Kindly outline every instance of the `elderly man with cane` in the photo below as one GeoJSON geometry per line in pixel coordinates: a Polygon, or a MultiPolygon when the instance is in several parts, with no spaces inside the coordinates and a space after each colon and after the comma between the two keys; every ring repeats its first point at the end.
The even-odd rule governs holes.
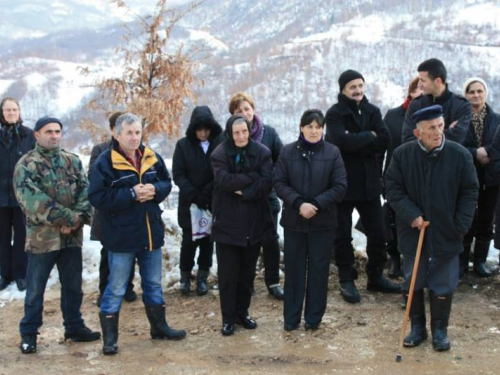
{"type": "Polygon", "coordinates": [[[478,181],[470,153],[462,145],[445,140],[443,110],[439,104],[417,110],[411,118],[416,125],[413,133],[417,139],[401,146],[395,150],[386,176],[387,195],[389,203],[396,213],[399,249],[404,257],[404,268],[405,282],[402,289],[408,299],[409,282],[412,277],[414,263],[417,259],[415,253],[420,230],[424,224],[424,220],[430,222],[423,244],[415,282],[415,289],[410,314],[412,327],[411,332],[404,340],[404,347],[414,347],[420,345],[427,337],[424,295],[424,288],[428,288],[430,300],[432,343],[436,351],[450,350],[450,342],[447,336],[447,331],[452,301],[452,295],[458,284],[459,274],[459,255],[463,250],[463,237],[468,231],[472,222],[478,195],[478,181]]]}

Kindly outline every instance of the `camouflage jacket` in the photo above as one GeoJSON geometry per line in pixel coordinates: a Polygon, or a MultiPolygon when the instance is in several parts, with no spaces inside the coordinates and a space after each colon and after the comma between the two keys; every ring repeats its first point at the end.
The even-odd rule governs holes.
{"type": "Polygon", "coordinates": [[[27,218],[26,252],[44,253],[70,247],[81,247],[83,243],[83,225],[68,235],[61,234],[60,230],[62,226],[72,227],[78,214],[84,224],[90,224],[91,207],[87,198],[88,180],[79,157],[60,149],[48,150],[37,144],[34,150],[30,151],[21,158],[16,166],[13,179],[16,196],[20,206],[27,218]]]}

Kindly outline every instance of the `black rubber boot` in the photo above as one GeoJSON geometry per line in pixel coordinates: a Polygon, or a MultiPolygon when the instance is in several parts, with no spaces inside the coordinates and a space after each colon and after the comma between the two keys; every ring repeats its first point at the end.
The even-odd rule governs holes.
{"type": "Polygon", "coordinates": [[[388,272],[388,276],[391,278],[397,278],[402,276],[401,263],[401,257],[398,252],[398,254],[396,255],[391,255],[390,260],[391,258],[390,266],[388,272]]]}
{"type": "Polygon", "coordinates": [[[493,274],[487,269],[486,265],[486,261],[491,241],[487,241],[476,239],[474,250],[474,271],[477,276],[482,277],[489,277],[493,274]]]}
{"type": "Polygon", "coordinates": [[[209,270],[201,269],[199,269],[197,275],[197,295],[202,296],[202,295],[206,295],[208,293],[207,280],[209,274],[209,270]]]}
{"type": "Polygon", "coordinates": [[[470,254],[471,246],[471,244],[465,244],[464,242],[464,250],[459,256],[459,278],[461,279],[468,271],[468,266],[470,254]]]}
{"type": "Polygon", "coordinates": [[[384,293],[400,293],[401,291],[401,286],[398,284],[392,282],[386,278],[382,275],[381,274],[378,278],[374,279],[369,279],[367,283],[367,290],[372,291],[376,291],[384,293]]]}
{"type": "Polygon", "coordinates": [[[101,325],[103,341],[103,354],[108,355],[115,355],[118,351],[117,341],[118,339],[118,333],[119,313],[109,314],[100,313],[99,316],[101,325]]]}
{"type": "Polygon", "coordinates": [[[438,296],[433,291],[429,291],[430,300],[431,322],[432,342],[434,350],[439,351],[445,351],[449,350],[451,345],[447,335],[447,331],[451,309],[452,301],[452,294],[438,296]]]}
{"type": "Polygon", "coordinates": [[[186,295],[190,293],[191,288],[190,284],[191,272],[181,271],[180,288],[181,293],[184,295],[186,295]]]}
{"type": "MultiPolygon", "coordinates": [[[[428,338],[428,334],[426,328],[425,304],[424,297],[424,290],[414,291],[413,297],[412,304],[410,311],[411,327],[411,331],[409,335],[405,337],[404,342],[404,347],[414,347],[419,346],[422,342],[428,338]]],[[[408,299],[408,295],[407,292],[403,292],[404,297],[407,303],[408,299]]]]}
{"type": "Polygon", "coordinates": [[[183,330],[175,330],[170,328],[166,321],[165,316],[165,305],[158,304],[156,305],[145,305],[146,313],[151,326],[150,334],[153,339],[164,339],[177,340],[182,339],[186,336],[186,332],[183,330]]]}
{"type": "Polygon", "coordinates": [[[344,300],[349,303],[359,303],[361,299],[359,292],[353,280],[350,280],[346,281],[341,281],[340,284],[340,292],[344,300]]]}

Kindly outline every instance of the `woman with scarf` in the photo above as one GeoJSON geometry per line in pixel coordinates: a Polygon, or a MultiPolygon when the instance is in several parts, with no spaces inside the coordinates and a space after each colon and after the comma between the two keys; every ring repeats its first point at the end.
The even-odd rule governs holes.
{"type": "Polygon", "coordinates": [[[484,80],[478,77],[468,78],[464,85],[464,95],[472,103],[472,118],[468,133],[465,140],[464,145],[470,152],[474,160],[478,179],[480,185],[479,194],[475,217],[469,232],[465,235],[463,241],[464,251],[460,256],[460,278],[467,272],[472,243],[475,237],[473,261],[473,270],[478,277],[488,277],[492,275],[485,265],[491,241],[493,237],[493,230],[495,207],[498,196],[500,180],[500,133],[497,129],[500,122],[500,117],[486,102],[488,88],[484,80]]]}
{"type": "MultiPolygon", "coordinates": [[[[239,92],[232,96],[229,105],[229,111],[231,115],[240,114],[244,116],[250,124],[251,128],[250,138],[254,141],[260,143],[267,147],[271,152],[273,164],[277,162],[283,144],[278,134],[274,128],[268,125],[263,124],[262,120],[255,112],[255,105],[251,96],[245,93],[239,92]]],[[[278,300],[282,300],[284,295],[280,282],[279,268],[280,260],[280,251],[277,231],[275,231],[274,237],[269,240],[262,243],[263,260],[265,272],[265,281],[269,294],[278,300]]],[[[268,198],[269,203],[275,224],[275,228],[277,229],[277,220],[280,209],[280,204],[275,191],[272,190],[268,198]]]]}
{"type": "Polygon", "coordinates": [[[283,147],[274,171],[274,186],[278,195],[285,202],[280,223],[284,228],[285,260],[284,330],[289,331],[297,329],[301,321],[302,309],[305,297],[304,317],[306,330],[317,330],[326,309],[329,268],[337,223],[336,203],[342,201],[347,189],[347,183],[345,167],[339,150],[335,145],[323,141],[324,117],[321,111],[313,109],[304,112],[300,121],[300,132],[298,140],[283,147]]]}
{"type": "Polygon", "coordinates": [[[13,185],[13,174],[16,163],[23,155],[34,148],[36,141],[32,130],[24,126],[20,114],[20,105],[14,98],[5,97],[0,104],[1,111],[0,118],[1,127],[0,132],[0,260],[0,271],[1,275],[0,282],[0,290],[7,288],[12,281],[16,282],[18,290],[22,291],[26,289],[26,280],[27,256],[25,252],[26,225],[25,217],[20,208],[14,194],[13,185]]]}
{"type": "MultiPolygon", "coordinates": [[[[420,96],[423,92],[419,85],[419,78],[415,77],[408,86],[407,96],[404,103],[396,108],[390,109],[388,111],[384,118],[384,120],[391,134],[391,140],[390,145],[387,151],[383,175],[385,176],[385,172],[387,171],[394,150],[401,145],[402,133],[403,124],[408,107],[413,99],[420,96]]],[[[388,271],[388,277],[395,278],[402,276],[401,263],[401,257],[397,247],[397,235],[395,225],[395,212],[388,206],[392,234],[387,244],[387,252],[391,259],[391,265],[388,271]]]]}
{"type": "Polygon", "coordinates": [[[213,220],[212,239],[216,244],[216,250],[218,265],[218,278],[223,325],[221,332],[224,336],[233,335],[236,324],[240,324],[246,329],[256,329],[257,323],[249,314],[256,265],[261,243],[273,237],[275,233],[274,225],[267,199],[272,187],[272,162],[270,149],[250,139],[251,126],[244,116],[234,115],[227,120],[226,131],[227,139],[215,149],[211,156],[211,161],[215,184],[212,200],[213,220]]]}

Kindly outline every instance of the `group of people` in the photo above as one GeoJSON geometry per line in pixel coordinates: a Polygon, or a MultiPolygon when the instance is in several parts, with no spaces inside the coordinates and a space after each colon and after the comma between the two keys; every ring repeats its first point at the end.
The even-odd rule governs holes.
{"type": "MultiPolygon", "coordinates": [[[[228,103],[230,116],[223,130],[207,105],[195,107],[185,135],[175,146],[172,169],[173,180],[179,188],[178,222],[183,231],[180,261],[180,292],[189,295],[197,248],[196,293],[201,296],[208,292],[207,284],[215,243],[223,336],[234,335],[236,325],[255,330],[257,322],[249,313],[258,258],[262,248],[266,285],[271,297],[284,300],[284,329],[289,332],[299,328],[303,313],[306,330],[318,330],[326,309],[330,261],[332,257],[338,269],[341,297],[348,303],[362,301],[354,280],[358,279],[352,242],[352,214],[355,207],[367,239],[366,290],[387,293],[402,293],[406,301],[421,227],[429,220],[410,313],[412,330],[403,343],[408,347],[419,346],[427,337],[424,290],[429,289],[433,349],[440,351],[451,348],[447,333],[453,293],[460,279],[467,271],[472,247],[475,274],[483,278],[491,275],[485,263],[491,241],[500,180],[500,117],[486,104],[487,84],[480,78],[470,78],[464,85],[464,98],[448,90],[445,65],[438,59],[428,59],[418,66],[418,77],[411,82],[405,102],[382,117],[380,110],[366,99],[364,75],[351,69],[340,74],[338,101],[324,114],[316,108],[304,111],[297,130],[297,140],[284,146],[277,132],[257,115],[252,96],[237,92],[228,103]],[[193,208],[208,212],[212,217],[211,234],[199,239],[192,222],[193,208]],[[284,229],[284,289],[280,283],[280,252],[277,228],[281,200],[283,205],[280,224],[284,229]],[[390,277],[405,277],[400,285],[383,276],[388,252],[391,258],[390,277]],[[381,194],[387,202],[382,207],[381,194]]],[[[1,288],[15,280],[19,289],[26,288],[25,313],[20,325],[22,353],[36,353],[37,333],[42,324],[43,296],[50,270],[57,264],[61,283],[61,300],[66,340],[95,341],[102,335],[87,328],[81,316],[82,226],[90,223],[94,206],[92,238],[102,242],[98,307],[105,355],[118,353],[118,324],[122,300],[136,300],[132,282],[137,262],[141,278],[142,296],[153,339],[183,339],[187,332],[171,328],[166,321],[162,284],[162,251],[165,234],[160,203],[166,199],[172,188],[170,175],[161,156],[142,143],[143,120],[131,113],[115,113],[110,119],[113,140],[94,146],[89,169],[90,183],[78,157],[61,149],[62,121],[47,116],[38,120],[33,131],[22,125],[19,104],[13,97],[2,100],[0,147],[3,156],[0,204],[1,288]]]]}

